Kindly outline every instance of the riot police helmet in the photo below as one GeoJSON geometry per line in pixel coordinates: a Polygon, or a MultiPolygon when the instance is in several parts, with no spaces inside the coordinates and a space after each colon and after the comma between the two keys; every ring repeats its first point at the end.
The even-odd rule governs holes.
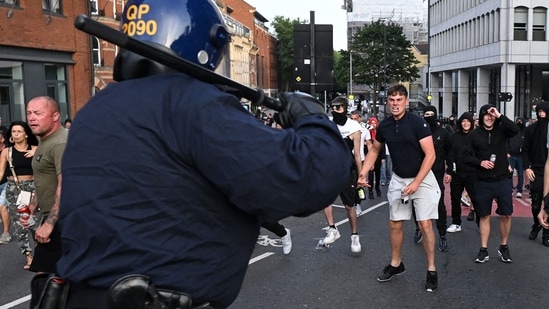
{"type": "MultiPolygon", "coordinates": [[[[221,12],[215,3],[211,0],[128,0],[121,17],[121,31],[132,38],[154,46],[165,52],[172,53],[203,68],[215,71],[225,57],[228,62],[228,47],[230,40],[230,35],[221,12]]],[[[126,50],[122,50],[116,57],[114,69],[114,79],[118,81],[143,77],[172,70],[151,60],[126,50]]]]}

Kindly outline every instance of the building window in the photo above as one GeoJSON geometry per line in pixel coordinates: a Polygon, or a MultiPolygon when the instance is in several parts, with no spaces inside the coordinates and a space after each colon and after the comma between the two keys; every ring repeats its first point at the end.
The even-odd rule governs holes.
{"type": "Polygon", "coordinates": [[[519,41],[526,41],[527,39],[527,35],[528,13],[528,9],[525,7],[517,7],[514,11],[514,40],[519,41]]]}
{"type": "Polygon", "coordinates": [[[43,8],[44,11],[58,14],[62,14],[61,5],[61,1],[63,0],[42,0],[43,8]]]}
{"type": "Polygon", "coordinates": [[[13,119],[24,119],[24,94],[23,71],[23,67],[21,62],[1,61],[0,59],[0,115],[3,124],[7,124],[11,123],[13,119]]]}
{"type": "Polygon", "coordinates": [[[60,107],[60,113],[61,119],[65,119],[70,118],[68,106],[68,85],[66,69],[65,65],[49,64],[45,64],[45,75],[46,91],[47,95],[55,99],[59,103],[60,107]]]}
{"type": "Polygon", "coordinates": [[[90,10],[92,14],[93,15],[97,15],[98,13],[98,0],[92,0],[88,1],[90,2],[90,10]]]}
{"type": "Polygon", "coordinates": [[[98,38],[96,37],[92,37],[92,54],[93,62],[94,66],[101,66],[102,58],[101,60],[100,49],[100,43],[98,38]]]}
{"type": "Polygon", "coordinates": [[[547,10],[546,8],[538,7],[539,8],[534,8],[533,13],[533,30],[532,28],[533,34],[533,41],[545,41],[546,39],[546,22],[547,10]]]}
{"type": "Polygon", "coordinates": [[[0,4],[8,5],[14,7],[19,7],[19,0],[0,0],[0,4]]]}

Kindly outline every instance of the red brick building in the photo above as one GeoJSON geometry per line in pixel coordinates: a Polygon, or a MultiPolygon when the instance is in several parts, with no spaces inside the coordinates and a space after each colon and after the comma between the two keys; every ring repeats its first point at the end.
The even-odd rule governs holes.
{"type": "MultiPolygon", "coordinates": [[[[114,60],[119,50],[119,47],[113,44],[95,37],[92,37],[92,58],[95,71],[94,82],[95,90],[97,91],[102,89],[109,83],[113,81],[112,77],[114,60]]],[[[120,18],[123,12],[124,4],[128,1],[118,0],[89,0],[91,8],[91,17],[96,20],[117,30],[120,28],[120,18]]]]}
{"type": "Polygon", "coordinates": [[[250,74],[254,74],[251,78],[252,82],[252,86],[262,89],[268,94],[274,95],[278,90],[277,58],[276,51],[277,41],[275,37],[268,33],[268,29],[264,24],[269,21],[264,17],[252,6],[243,0],[224,0],[227,7],[225,13],[236,20],[240,22],[250,29],[252,33],[252,39],[254,44],[254,48],[257,52],[252,55],[253,59],[250,63],[250,74]]]}
{"type": "Polygon", "coordinates": [[[75,17],[80,14],[89,14],[89,0],[60,1],[56,0],[0,0],[0,115],[5,125],[15,120],[26,120],[25,107],[27,102],[34,97],[46,94],[56,99],[61,104],[61,119],[71,118],[91,97],[93,86],[93,67],[90,55],[91,43],[88,35],[75,29],[73,25],[75,17]]]}
{"type": "MultiPolygon", "coordinates": [[[[73,24],[76,16],[84,14],[115,29],[119,28],[120,19],[126,0],[73,0],[69,1],[49,0],[0,0],[0,30],[2,34],[0,38],[0,116],[5,124],[15,120],[25,120],[25,104],[34,97],[41,95],[48,95],[59,101],[61,106],[61,119],[72,118],[76,113],[94,94],[111,82],[114,60],[120,47],[77,30],[73,24]]],[[[249,28],[251,43],[248,75],[246,85],[263,89],[269,95],[274,95],[278,90],[276,47],[276,39],[269,33],[265,25],[266,19],[244,0],[215,0],[216,4],[222,9],[223,13],[249,28]]]]}

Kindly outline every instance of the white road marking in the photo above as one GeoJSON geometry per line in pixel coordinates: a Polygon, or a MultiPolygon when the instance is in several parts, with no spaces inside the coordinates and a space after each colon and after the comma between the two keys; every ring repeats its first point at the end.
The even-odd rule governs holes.
{"type": "MultiPolygon", "coordinates": [[[[358,217],[359,217],[380,207],[389,203],[386,201],[382,201],[384,202],[379,203],[364,210],[359,214],[358,213],[358,217]]],[[[336,227],[340,225],[348,222],[348,218],[335,223],[335,225],[336,227]]],[[[345,207],[341,205],[337,205],[333,204],[332,206],[340,208],[343,207],[343,208],[345,207]]],[[[326,230],[329,228],[329,227],[330,226],[327,226],[321,229],[326,230]]]]}
{"type": "Polygon", "coordinates": [[[267,252],[265,253],[260,255],[254,258],[250,259],[249,264],[250,265],[258,261],[266,258],[274,254],[274,252],[267,252]]]}
{"type": "Polygon", "coordinates": [[[519,198],[516,198],[515,201],[516,201],[524,206],[529,207],[530,207],[530,204],[526,201],[519,198]]]}
{"type": "Polygon", "coordinates": [[[13,301],[7,304],[0,306],[0,309],[7,309],[12,308],[20,304],[30,301],[31,297],[30,293],[29,295],[26,296],[13,301]]]}

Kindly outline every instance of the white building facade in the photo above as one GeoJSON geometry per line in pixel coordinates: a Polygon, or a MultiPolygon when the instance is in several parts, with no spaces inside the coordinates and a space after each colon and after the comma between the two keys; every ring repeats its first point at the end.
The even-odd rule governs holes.
{"type": "MultiPolygon", "coordinates": [[[[428,6],[425,0],[395,0],[391,1],[383,0],[344,0],[343,8],[347,10],[348,46],[351,46],[353,36],[364,26],[376,22],[381,21],[385,23],[394,23],[402,26],[403,33],[406,37],[415,47],[414,51],[420,52],[426,50],[425,47],[428,41],[428,6]]],[[[427,69],[419,66],[421,74],[420,78],[410,83],[405,83],[409,90],[410,100],[410,108],[415,109],[428,104],[426,91],[427,69]]],[[[366,100],[372,100],[374,96],[372,94],[376,90],[372,89],[367,85],[353,83],[349,88],[355,94],[365,94],[366,100]]],[[[383,106],[383,97],[375,104],[380,104],[380,111],[387,114],[383,106]]],[[[380,97],[384,90],[379,89],[380,97]]],[[[424,61],[419,60],[424,66],[424,61]]]]}
{"type": "Polygon", "coordinates": [[[549,0],[429,0],[430,29],[429,34],[429,74],[428,91],[432,98],[431,104],[437,107],[440,115],[447,116],[451,114],[458,116],[467,111],[476,113],[482,105],[489,103],[493,104],[508,117],[512,119],[516,117],[531,118],[536,104],[541,101],[549,101],[549,35],[547,31],[549,0]],[[512,93],[513,98],[509,101],[499,101],[498,93],[512,93]]]}
{"type": "Polygon", "coordinates": [[[352,0],[352,12],[347,12],[347,20],[349,31],[349,39],[361,27],[367,24],[378,21],[389,21],[402,25],[404,34],[413,45],[426,43],[428,38],[427,36],[428,30],[427,25],[428,15],[427,6],[424,0],[395,0],[391,1],[383,0],[352,0]]]}

